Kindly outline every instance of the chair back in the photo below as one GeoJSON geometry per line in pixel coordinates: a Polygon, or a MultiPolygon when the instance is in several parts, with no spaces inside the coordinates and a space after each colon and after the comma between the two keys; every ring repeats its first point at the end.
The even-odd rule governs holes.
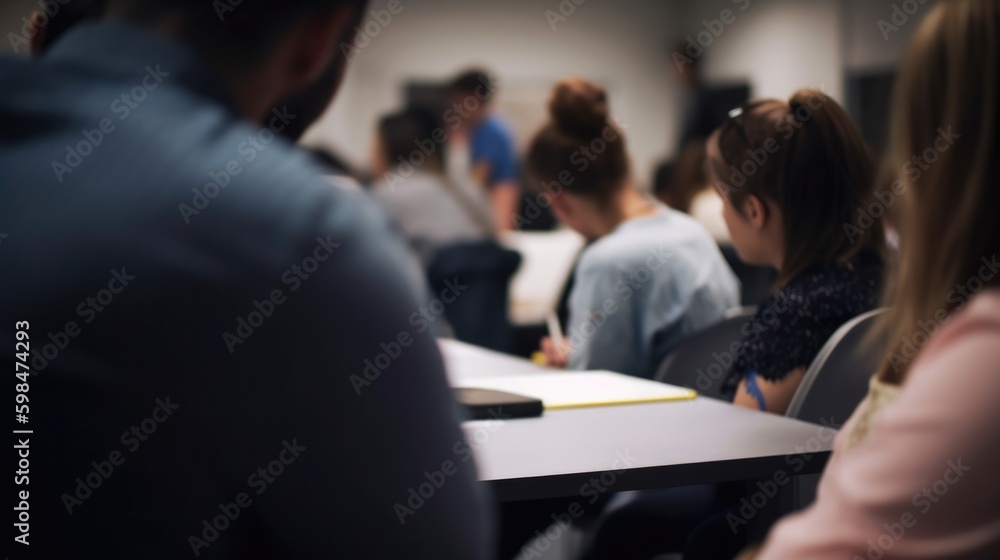
{"type": "Polygon", "coordinates": [[[883,356],[881,344],[865,344],[872,327],[886,309],[877,309],[858,316],[841,326],[823,346],[809,367],[787,411],[786,416],[814,423],[831,422],[841,425],[847,420],[868,392],[870,379],[877,369],[883,356]]]}
{"type": "MultiPolygon", "coordinates": [[[[877,309],[854,318],[840,327],[823,346],[809,367],[787,411],[786,416],[836,429],[845,423],[867,394],[871,376],[876,372],[883,356],[884,340],[876,340],[872,345],[866,344],[870,330],[886,309],[877,309]]],[[[798,476],[782,497],[786,512],[802,509],[814,501],[820,476],[816,475],[798,476]]]]}
{"type": "Polygon", "coordinates": [[[501,352],[511,352],[513,329],[508,315],[509,283],[522,262],[519,253],[502,247],[493,240],[462,243],[441,248],[435,252],[428,266],[428,275],[433,297],[442,300],[445,316],[458,340],[501,352]]]}
{"type": "Polygon", "coordinates": [[[684,339],[677,348],[662,361],[653,379],[661,382],[694,389],[701,395],[722,400],[729,400],[722,390],[726,376],[735,358],[733,347],[741,343],[743,338],[742,328],[757,310],[753,307],[743,307],[730,312],[725,319],[684,339]]]}

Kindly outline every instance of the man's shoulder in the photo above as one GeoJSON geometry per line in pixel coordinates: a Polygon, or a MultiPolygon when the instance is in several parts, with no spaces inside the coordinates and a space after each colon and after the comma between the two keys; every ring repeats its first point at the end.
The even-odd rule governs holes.
{"type": "Polygon", "coordinates": [[[31,61],[27,58],[15,56],[8,54],[4,54],[0,56],[0,83],[6,83],[15,77],[9,72],[26,70],[30,67],[31,61]]]}
{"type": "Polygon", "coordinates": [[[270,222],[281,230],[298,229],[297,224],[315,226],[315,221],[322,216],[326,228],[350,224],[357,229],[376,222],[380,216],[366,195],[354,189],[336,187],[335,182],[323,177],[325,172],[307,153],[281,137],[281,129],[295,118],[282,109],[275,109],[262,125],[249,123],[218,107],[198,105],[179,97],[175,102],[180,105],[192,104],[183,111],[187,118],[178,120],[168,114],[154,114],[142,118],[123,136],[123,144],[144,143],[144,153],[160,154],[159,166],[174,170],[163,189],[174,194],[179,217],[187,226],[198,220],[244,220],[270,222]]]}

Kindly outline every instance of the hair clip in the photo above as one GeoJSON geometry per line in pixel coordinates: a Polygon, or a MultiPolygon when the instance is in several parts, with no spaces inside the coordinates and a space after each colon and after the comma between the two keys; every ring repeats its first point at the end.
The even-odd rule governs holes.
{"type": "Polygon", "coordinates": [[[728,114],[728,117],[732,119],[738,117],[744,113],[744,109],[742,106],[731,110],[728,114]]]}

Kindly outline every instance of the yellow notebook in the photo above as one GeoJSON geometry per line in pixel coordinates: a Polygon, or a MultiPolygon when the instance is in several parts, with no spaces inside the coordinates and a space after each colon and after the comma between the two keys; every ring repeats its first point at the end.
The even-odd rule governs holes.
{"type": "Polygon", "coordinates": [[[694,399],[698,394],[693,390],[606,371],[562,371],[527,375],[500,376],[464,380],[455,387],[488,389],[502,391],[540,399],[547,410],[686,400],[694,399]]]}

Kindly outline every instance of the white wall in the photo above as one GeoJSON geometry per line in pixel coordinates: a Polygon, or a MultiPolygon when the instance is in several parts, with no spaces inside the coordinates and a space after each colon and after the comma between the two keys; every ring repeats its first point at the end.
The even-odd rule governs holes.
{"type": "MultiPolygon", "coordinates": [[[[684,4],[682,36],[695,35],[706,29],[704,20],[718,19],[722,9],[733,10],[737,18],[706,48],[703,56],[705,79],[715,82],[749,81],[753,96],[786,98],[801,87],[818,87],[838,100],[844,101],[844,70],[879,69],[896,65],[901,58],[910,37],[935,0],[927,0],[907,23],[889,34],[887,41],[877,25],[880,19],[892,22],[893,4],[902,5],[905,0],[707,0],[684,4]],[[746,4],[746,11],[739,11],[746,4]]],[[[906,0],[918,6],[921,0],[906,0]]]]}
{"type": "Polygon", "coordinates": [[[687,34],[695,35],[705,29],[704,20],[718,19],[722,9],[734,10],[737,18],[706,48],[704,56],[704,78],[713,82],[749,81],[753,97],[785,98],[801,87],[818,87],[840,100],[843,96],[842,55],[841,37],[838,25],[840,2],[827,0],[711,0],[691,5],[686,12],[687,34]]]}
{"type": "MultiPolygon", "coordinates": [[[[843,0],[843,26],[844,62],[846,67],[853,70],[878,69],[896,65],[901,59],[908,43],[923,17],[928,13],[937,2],[936,0],[843,0]],[[881,31],[878,24],[880,20],[893,25],[893,5],[908,10],[918,7],[912,16],[906,15],[907,20],[897,31],[890,28],[881,31]]],[[[900,15],[896,21],[904,21],[900,15]]]]}

